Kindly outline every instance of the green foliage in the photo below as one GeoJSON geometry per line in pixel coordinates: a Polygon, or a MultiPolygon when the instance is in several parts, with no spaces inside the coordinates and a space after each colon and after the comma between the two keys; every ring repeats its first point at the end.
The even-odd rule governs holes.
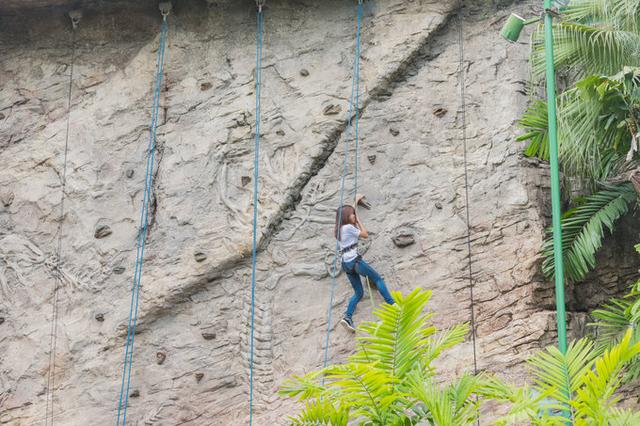
{"type": "Polygon", "coordinates": [[[305,407],[298,416],[289,418],[290,425],[329,426],[413,426],[422,425],[455,426],[470,425],[476,422],[481,402],[492,400],[507,404],[509,413],[496,422],[501,425],[530,423],[536,425],[588,425],[638,425],[640,414],[619,408],[616,393],[626,366],[638,359],[640,344],[633,341],[631,329],[621,332],[619,341],[599,353],[594,348],[594,343],[584,339],[571,344],[565,355],[552,346],[539,353],[530,360],[533,381],[530,386],[516,387],[483,373],[474,376],[467,373],[449,382],[438,377],[433,362],[443,351],[462,342],[468,330],[465,324],[439,333],[429,322],[430,314],[423,312],[432,293],[417,289],[405,297],[395,291],[396,305],[384,305],[375,312],[380,321],[365,323],[358,328],[358,348],[345,364],[331,366],[319,371],[291,379],[282,386],[280,394],[306,402],[305,407]]]}
{"type": "Polygon", "coordinates": [[[432,364],[444,350],[463,342],[468,331],[468,325],[464,323],[439,333],[430,323],[430,315],[423,312],[431,296],[431,292],[417,289],[405,297],[397,292],[393,293],[397,304],[391,305],[384,304],[374,312],[380,321],[363,323],[358,328],[358,349],[346,364],[330,366],[320,371],[300,377],[295,377],[282,386],[280,394],[307,401],[307,408],[295,419],[290,419],[292,425],[303,424],[337,425],[346,415],[350,424],[371,425],[414,425],[421,421],[442,425],[455,425],[470,424],[474,422],[479,403],[475,397],[489,381],[485,375],[471,376],[466,374],[450,383],[442,384],[436,377],[436,369],[432,364]]]}
{"type": "MultiPolygon", "coordinates": [[[[599,75],[611,75],[617,73],[625,66],[640,66],[640,4],[637,0],[572,0],[568,6],[562,8],[561,17],[556,20],[553,28],[554,42],[554,61],[559,70],[565,70],[579,78],[592,74],[599,75]]],[[[533,33],[531,61],[534,79],[539,80],[545,73],[544,28],[542,22],[533,33]]]]}
{"type": "Polygon", "coordinates": [[[515,139],[518,141],[530,141],[523,154],[528,157],[536,157],[545,161],[549,160],[548,122],[548,112],[546,102],[539,100],[534,100],[530,105],[520,120],[520,126],[526,131],[515,139]]]}
{"type": "MultiPolygon", "coordinates": [[[[581,205],[566,212],[562,220],[563,255],[566,275],[569,280],[578,281],[584,278],[589,271],[596,266],[596,254],[602,245],[605,228],[612,232],[616,221],[628,211],[630,206],[636,199],[637,195],[632,184],[625,183],[615,186],[607,186],[602,190],[586,197],[581,205]]],[[[542,249],[544,259],[542,266],[543,272],[548,276],[552,276],[555,269],[553,249],[552,229],[547,229],[547,236],[542,249]]]]}
{"type": "Polygon", "coordinates": [[[549,347],[536,355],[530,361],[534,383],[531,387],[515,388],[498,383],[493,393],[496,399],[511,402],[511,409],[508,415],[499,420],[497,424],[521,424],[526,420],[535,425],[626,425],[630,426],[638,424],[640,413],[624,410],[616,406],[619,400],[615,394],[620,385],[624,368],[640,354],[640,343],[632,342],[632,332],[629,328],[619,343],[598,356],[593,344],[585,339],[572,343],[564,354],[554,347],[549,347]]]}
{"type": "MultiPolygon", "coordinates": [[[[595,327],[597,332],[596,347],[599,353],[603,353],[620,342],[629,328],[633,329],[632,342],[640,342],[640,281],[637,281],[631,288],[628,294],[621,298],[612,298],[608,304],[603,307],[592,312],[595,322],[591,325],[595,327]]],[[[626,382],[634,381],[640,379],[640,359],[636,359],[630,363],[625,378],[626,382]]],[[[640,244],[635,249],[640,252],[640,244]]]]}

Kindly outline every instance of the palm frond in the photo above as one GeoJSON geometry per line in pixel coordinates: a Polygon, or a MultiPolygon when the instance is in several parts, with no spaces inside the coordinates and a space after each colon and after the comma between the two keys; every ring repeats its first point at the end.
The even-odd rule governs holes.
{"type": "MultiPolygon", "coordinates": [[[[553,28],[554,44],[554,60],[558,69],[567,69],[579,78],[588,74],[609,75],[616,73],[625,65],[634,66],[640,65],[640,51],[638,47],[640,40],[640,17],[638,3],[632,0],[576,0],[563,9],[561,19],[555,23],[553,28]]],[[[532,51],[531,60],[533,77],[537,80],[545,74],[544,26],[540,24],[532,35],[532,51]]]]}
{"type": "MultiPolygon", "coordinates": [[[[585,198],[585,203],[567,212],[562,220],[562,243],[564,255],[564,262],[567,278],[574,281],[582,280],[596,264],[595,255],[602,245],[605,228],[611,232],[617,220],[629,211],[629,207],[636,200],[637,195],[632,185],[627,183],[609,187],[585,198]]],[[[547,229],[547,239],[543,244],[542,252],[544,257],[542,266],[543,272],[548,276],[553,276],[555,269],[555,264],[553,256],[553,242],[551,229],[547,229]]]]}
{"type": "Polygon", "coordinates": [[[596,355],[593,350],[593,343],[586,339],[571,343],[564,354],[554,347],[549,347],[537,354],[529,361],[532,367],[536,389],[539,394],[544,394],[564,406],[568,406],[573,396],[582,385],[584,376],[593,364],[596,355]]]}
{"type": "Polygon", "coordinates": [[[322,396],[327,392],[327,388],[319,383],[320,382],[319,378],[324,374],[324,370],[310,373],[304,376],[293,375],[291,379],[287,380],[283,383],[278,391],[280,395],[296,398],[299,400],[305,400],[313,398],[318,398],[322,396]]]}
{"type": "Polygon", "coordinates": [[[517,137],[515,141],[529,141],[529,143],[524,151],[524,155],[528,157],[535,157],[545,161],[549,160],[548,122],[548,114],[546,102],[539,100],[534,100],[529,106],[527,110],[523,115],[519,122],[520,127],[526,131],[517,137]]]}
{"type": "Polygon", "coordinates": [[[373,313],[381,320],[377,322],[365,322],[358,327],[360,333],[357,339],[361,344],[361,349],[350,359],[362,361],[366,359],[370,362],[376,362],[378,367],[387,372],[390,376],[401,380],[414,366],[421,354],[421,350],[425,345],[428,337],[435,332],[435,328],[427,323],[430,316],[423,312],[431,296],[431,292],[417,289],[405,296],[398,292],[394,292],[394,298],[397,302],[393,305],[384,304],[373,313]]]}
{"type": "Polygon", "coordinates": [[[289,417],[289,422],[290,426],[348,426],[349,410],[341,406],[336,407],[329,399],[311,401],[306,403],[304,408],[297,417],[289,417]]]}
{"type": "Polygon", "coordinates": [[[614,394],[622,382],[621,376],[624,366],[640,354],[640,343],[632,342],[632,330],[629,329],[619,343],[595,360],[593,370],[588,370],[584,376],[584,384],[581,388],[576,390],[576,398],[572,405],[576,411],[576,416],[595,420],[597,424],[601,424],[609,416],[609,412],[618,401],[614,394]]]}

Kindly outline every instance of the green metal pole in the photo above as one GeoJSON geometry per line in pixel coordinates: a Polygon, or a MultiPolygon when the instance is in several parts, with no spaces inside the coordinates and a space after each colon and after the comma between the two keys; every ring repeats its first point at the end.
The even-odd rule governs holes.
{"type": "Polygon", "coordinates": [[[545,33],[546,77],[547,100],[548,106],[548,124],[550,157],[551,179],[552,214],[553,239],[554,247],[556,313],[557,317],[558,343],[559,350],[565,354],[567,349],[565,300],[564,289],[564,272],[562,246],[561,215],[560,185],[559,172],[557,134],[556,108],[555,77],[552,22],[553,17],[550,11],[554,0],[544,0],[545,15],[544,19],[545,33]]]}

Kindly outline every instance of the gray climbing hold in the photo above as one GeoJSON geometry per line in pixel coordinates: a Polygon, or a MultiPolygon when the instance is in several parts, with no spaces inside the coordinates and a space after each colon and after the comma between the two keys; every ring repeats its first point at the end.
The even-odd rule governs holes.
{"type": "Polygon", "coordinates": [[[9,207],[13,202],[15,197],[13,192],[8,191],[10,192],[4,192],[0,194],[0,202],[1,200],[3,206],[5,207],[9,207]]]}
{"type": "Polygon", "coordinates": [[[194,259],[195,257],[196,262],[202,262],[207,259],[207,255],[201,252],[198,252],[194,254],[194,259]]]}
{"type": "Polygon", "coordinates": [[[438,209],[441,210],[443,206],[442,206],[441,202],[437,201],[439,202],[435,202],[435,206],[437,210],[438,209]]]}
{"type": "Polygon", "coordinates": [[[342,107],[339,105],[330,104],[323,109],[323,114],[326,115],[336,115],[342,112],[342,107]]]}
{"type": "Polygon", "coordinates": [[[376,155],[368,155],[367,157],[370,164],[373,165],[375,164],[376,159],[376,155]]]}
{"type": "Polygon", "coordinates": [[[116,266],[118,267],[113,268],[113,273],[117,275],[123,274],[125,270],[125,268],[121,266],[116,266]]]}
{"type": "Polygon", "coordinates": [[[99,225],[96,229],[94,233],[94,237],[97,239],[101,239],[106,237],[112,234],[112,231],[110,227],[106,225],[99,225]]]}
{"type": "Polygon", "coordinates": [[[415,243],[415,239],[412,231],[407,229],[397,229],[395,234],[392,238],[393,243],[400,248],[406,247],[415,243]]]}
{"type": "Polygon", "coordinates": [[[162,352],[157,352],[156,355],[156,362],[158,365],[162,365],[165,362],[166,358],[166,354],[162,352]]]}
{"type": "Polygon", "coordinates": [[[212,340],[216,338],[216,333],[214,332],[202,332],[202,337],[206,340],[212,340]]]}
{"type": "Polygon", "coordinates": [[[4,323],[5,322],[5,318],[4,317],[0,317],[0,325],[4,323]]]}
{"type": "Polygon", "coordinates": [[[446,115],[448,111],[447,109],[442,107],[438,107],[433,110],[433,115],[434,115],[439,118],[441,118],[445,115],[446,115]]]}
{"type": "Polygon", "coordinates": [[[128,178],[132,178],[134,175],[134,170],[132,169],[128,169],[126,172],[126,177],[128,178]]]}
{"type": "Polygon", "coordinates": [[[279,136],[285,136],[285,131],[282,129],[280,129],[276,131],[276,134],[279,136]]]}
{"type": "Polygon", "coordinates": [[[300,75],[304,77],[305,77],[309,76],[309,72],[308,70],[303,68],[303,69],[300,70],[300,75]]]}
{"type": "Polygon", "coordinates": [[[212,83],[208,82],[207,82],[200,84],[200,90],[202,91],[206,91],[212,88],[212,83]]]}
{"type": "Polygon", "coordinates": [[[129,396],[132,398],[136,398],[140,396],[140,391],[138,390],[133,390],[130,394],[129,396]]]}
{"type": "Polygon", "coordinates": [[[247,185],[247,184],[251,182],[251,177],[247,176],[242,176],[241,179],[241,183],[243,187],[247,185]]]}
{"type": "Polygon", "coordinates": [[[196,382],[199,383],[201,381],[204,376],[204,373],[197,373],[195,374],[196,382]]]}
{"type": "Polygon", "coordinates": [[[398,129],[394,128],[390,128],[389,131],[391,135],[395,137],[399,135],[400,131],[398,129]]]}
{"type": "Polygon", "coordinates": [[[95,315],[95,319],[99,322],[103,322],[104,320],[104,314],[102,313],[98,313],[95,315]]]}

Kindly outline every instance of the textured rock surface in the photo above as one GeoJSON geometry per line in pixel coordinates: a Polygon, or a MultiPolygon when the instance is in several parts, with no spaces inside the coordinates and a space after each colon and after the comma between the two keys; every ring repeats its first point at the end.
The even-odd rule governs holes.
{"type": "MultiPolygon", "coordinates": [[[[129,419],[140,424],[241,424],[247,422],[250,295],[251,192],[254,116],[254,19],[250,3],[222,2],[208,10],[201,4],[172,15],[158,134],[158,152],[150,231],[146,250],[129,419]]],[[[330,284],[333,210],[337,204],[353,46],[353,8],[350,1],[325,2],[273,2],[267,11],[264,77],[255,366],[256,425],[281,424],[294,405],[275,396],[278,384],[288,376],[321,366],[330,284]]],[[[143,161],[148,135],[158,22],[156,15],[112,15],[86,15],[77,33],[61,258],[63,284],[59,299],[54,401],[56,424],[112,424],[118,395],[139,212],[144,178],[143,161]]],[[[470,320],[470,298],[458,28],[454,3],[390,0],[366,3],[362,57],[361,188],[374,207],[362,215],[372,232],[365,254],[396,291],[421,286],[434,290],[433,309],[439,326],[470,320]]],[[[44,22],[3,19],[0,86],[0,317],[0,424],[30,424],[44,417],[65,135],[70,36],[63,19],[44,22]],[[30,30],[22,35],[11,31],[21,24],[30,30]]],[[[521,159],[514,141],[514,121],[525,106],[526,46],[504,44],[496,35],[505,12],[487,19],[475,15],[464,22],[467,157],[471,230],[471,270],[478,337],[476,347],[478,366],[522,381],[522,363],[529,352],[554,341],[553,299],[536,266],[544,219],[546,170],[521,159]]],[[[470,341],[446,357],[445,375],[473,369],[474,350],[470,341]]],[[[353,337],[333,328],[329,355],[334,362],[345,358],[354,346],[353,337]]],[[[340,317],[351,291],[342,275],[338,278],[333,323],[340,317]]],[[[357,322],[370,317],[370,300],[364,299],[356,315],[357,322]]]]}

